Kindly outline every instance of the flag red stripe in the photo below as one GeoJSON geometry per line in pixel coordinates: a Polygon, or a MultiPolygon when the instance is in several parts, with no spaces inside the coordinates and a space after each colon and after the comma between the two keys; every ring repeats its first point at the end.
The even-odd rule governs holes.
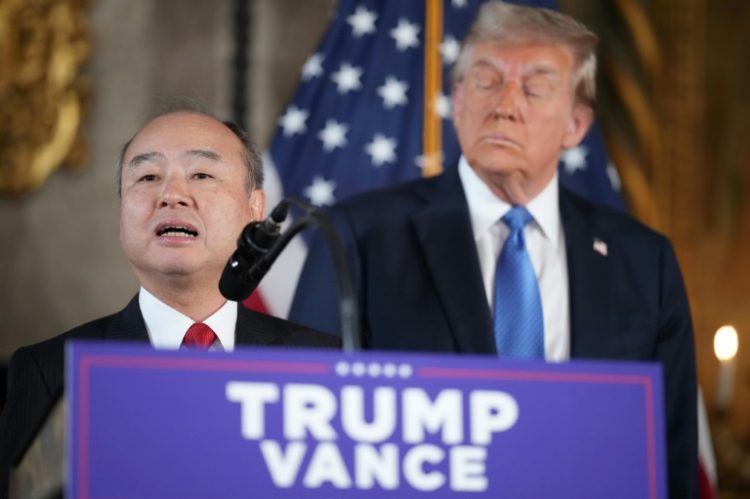
{"type": "Polygon", "coordinates": [[[269,312],[268,308],[261,294],[257,290],[252,293],[250,297],[246,299],[243,303],[246,307],[252,310],[259,312],[268,314],[269,312]]]}

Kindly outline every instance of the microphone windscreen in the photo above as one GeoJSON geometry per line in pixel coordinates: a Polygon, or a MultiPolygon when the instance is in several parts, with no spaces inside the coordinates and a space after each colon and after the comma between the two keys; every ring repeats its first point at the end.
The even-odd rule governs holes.
{"type": "Polygon", "coordinates": [[[229,261],[225,267],[220,278],[219,285],[219,289],[222,295],[229,300],[236,301],[244,301],[252,292],[256,286],[246,280],[239,272],[241,269],[237,262],[236,258],[233,256],[229,261]]]}

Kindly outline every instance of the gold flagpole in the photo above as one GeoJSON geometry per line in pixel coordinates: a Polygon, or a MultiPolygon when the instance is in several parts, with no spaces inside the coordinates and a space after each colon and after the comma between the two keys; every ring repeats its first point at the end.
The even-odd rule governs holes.
{"type": "Polygon", "coordinates": [[[424,87],[423,140],[423,176],[427,177],[436,175],[442,172],[442,156],[441,119],[436,110],[436,103],[442,89],[442,74],[439,48],[442,36],[443,10],[443,0],[426,0],[425,52],[424,87]]]}

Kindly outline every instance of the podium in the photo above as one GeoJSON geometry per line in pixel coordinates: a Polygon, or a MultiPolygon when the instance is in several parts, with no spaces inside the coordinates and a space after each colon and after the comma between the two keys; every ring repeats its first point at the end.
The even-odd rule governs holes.
{"type": "Polygon", "coordinates": [[[660,366],[643,363],[570,362],[558,364],[505,360],[484,356],[367,352],[352,354],[324,351],[259,348],[231,352],[157,351],[146,345],[102,343],[72,343],[67,352],[67,417],[58,409],[38,438],[43,440],[64,427],[66,445],[56,458],[65,462],[64,497],[256,497],[271,498],[478,497],[551,497],[666,498],[665,449],[660,366]]]}

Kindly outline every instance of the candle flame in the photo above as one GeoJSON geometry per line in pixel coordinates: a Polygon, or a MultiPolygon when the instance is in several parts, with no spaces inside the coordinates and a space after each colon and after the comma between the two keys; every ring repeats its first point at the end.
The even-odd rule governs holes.
{"type": "Polygon", "coordinates": [[[725,362],[732,360],[736,356],[738,349],[738,335],[736,329],[732,326],[726,325],[719,328],[716,332],[714,338],[714,351],[716,356],[720,361],[725,362]]]}

